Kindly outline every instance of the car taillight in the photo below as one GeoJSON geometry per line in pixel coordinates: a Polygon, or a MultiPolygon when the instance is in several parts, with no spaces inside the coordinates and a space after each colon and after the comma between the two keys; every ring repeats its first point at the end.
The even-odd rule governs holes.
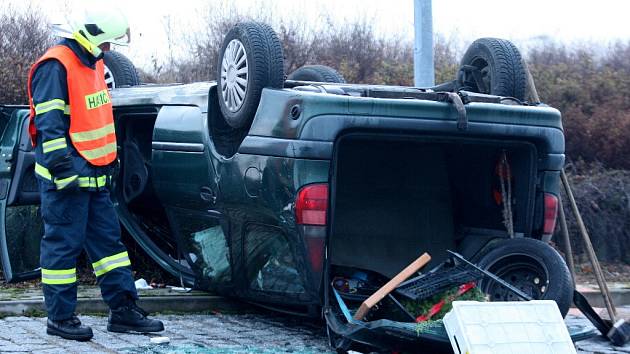
{"type": "Polygon", "coordinates": [[[327,221],[328,195],[328,184],[311,184],[313,185],[308,185],[299,190],[296,200],[295,208],[297,223],[301,225],[312,225],[325,226],[327,221]]]}
{"type": "Polygon", "coordinates": [[[545,193],[544,198],[544,218],[543,235],[552,235],[555,229],[557,217],[558,209],[558,200],[557,196],[549,193],[545,193]]]}

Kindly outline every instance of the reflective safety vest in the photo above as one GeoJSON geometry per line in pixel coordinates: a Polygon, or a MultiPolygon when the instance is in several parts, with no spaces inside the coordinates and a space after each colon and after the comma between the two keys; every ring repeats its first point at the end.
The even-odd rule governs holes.
{"type": "MultiPolygon", "coordinates": [[[[104,65],[102,60],[96,61],[95,70],[85,66],[70,48],[62,45],[51,47],[33,66],[30,71],[28,81],[28,90],[30,109],[31,113],[30,118],[29,131],[33,145],[36,146],[36,131],[34,120],[36,113],[32,97],[31,84],[33,74],[38,65],[48,59],[56,59],[66,68],[69,101],[64,110],[70,117],[69,138],[78,153],[90,163],[96,166],[105,166],[116,160],[117,148],[111,99],[104,78],[104,65]]],[[[61,102],[50,102],[52,106],[66,103],[61,102]]]]}

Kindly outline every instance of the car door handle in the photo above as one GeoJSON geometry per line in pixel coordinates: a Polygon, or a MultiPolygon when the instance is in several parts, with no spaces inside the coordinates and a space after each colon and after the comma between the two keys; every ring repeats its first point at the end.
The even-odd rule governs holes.
{"type": "Polygon", "coordinates": [[[214,192],[211,188],[207,186],[203,186],[200,190],[200,198],[205,201],[211,202],[212,204],[216,203],[216,198],[217,198],[214,192]]]}

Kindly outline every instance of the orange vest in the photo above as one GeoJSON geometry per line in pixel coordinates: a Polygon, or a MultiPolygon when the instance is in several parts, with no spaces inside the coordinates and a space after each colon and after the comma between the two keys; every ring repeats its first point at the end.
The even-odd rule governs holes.
{"type": "Polygon", "coordinates": [[[30,118],[29,131],[34,147],[36,143],[36,129],[34,124],[35,110],[32,98],[31,83],[33,74],[38,65],[48,59],[56,59],[65,67],[67,74],[67,81],[70,111],[70,123],[69,134],[70,140],[79,154],[93,165],[100,166],[107,165],[115,160],[117,155],[117,148],[111,99],[104,78],[104,65],[102,60],[97,61],[95,70],[84,65],[71,49],[65,46],[60,45],[51,48],[33,65],[30,71],[28,81],[28,93],[31,113],[30,118]]]}

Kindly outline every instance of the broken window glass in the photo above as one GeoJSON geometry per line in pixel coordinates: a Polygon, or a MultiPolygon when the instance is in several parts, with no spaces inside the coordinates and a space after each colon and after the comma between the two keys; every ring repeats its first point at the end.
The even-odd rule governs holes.
{"type": "Polygon", "coordinates": [[[39,205],[27,205],[25,206],[11,206],[6,208],[5,221],[5,229],[7,246],[10,257],[11,269],[13,274],[23,273],[35,270],[39,268],[40,243],[44,232],[43,222],[42,222],[39,205]]]}
{"type": "Polygon", "coordinates": [[[250,288],[254,290],[269,291],[287,293],[305,293],[302,274],[298,271],[291,247],[284,234],[280,229],[272,227],[254,224],[248,227],[245,245],[247,268],[247,275],[250,288]]]}
{"type": "Polygon", "coordinates": [[[177,221],[177,225],[186,256],[192,264],[192,268],[204,278],[208,278],[214,285],[224,282],[230,282],[231,278],[230,257],[227,240],[219,221],[219,219],[205,215],[183,211],[176,211],[174,214],[177,221]]]}

